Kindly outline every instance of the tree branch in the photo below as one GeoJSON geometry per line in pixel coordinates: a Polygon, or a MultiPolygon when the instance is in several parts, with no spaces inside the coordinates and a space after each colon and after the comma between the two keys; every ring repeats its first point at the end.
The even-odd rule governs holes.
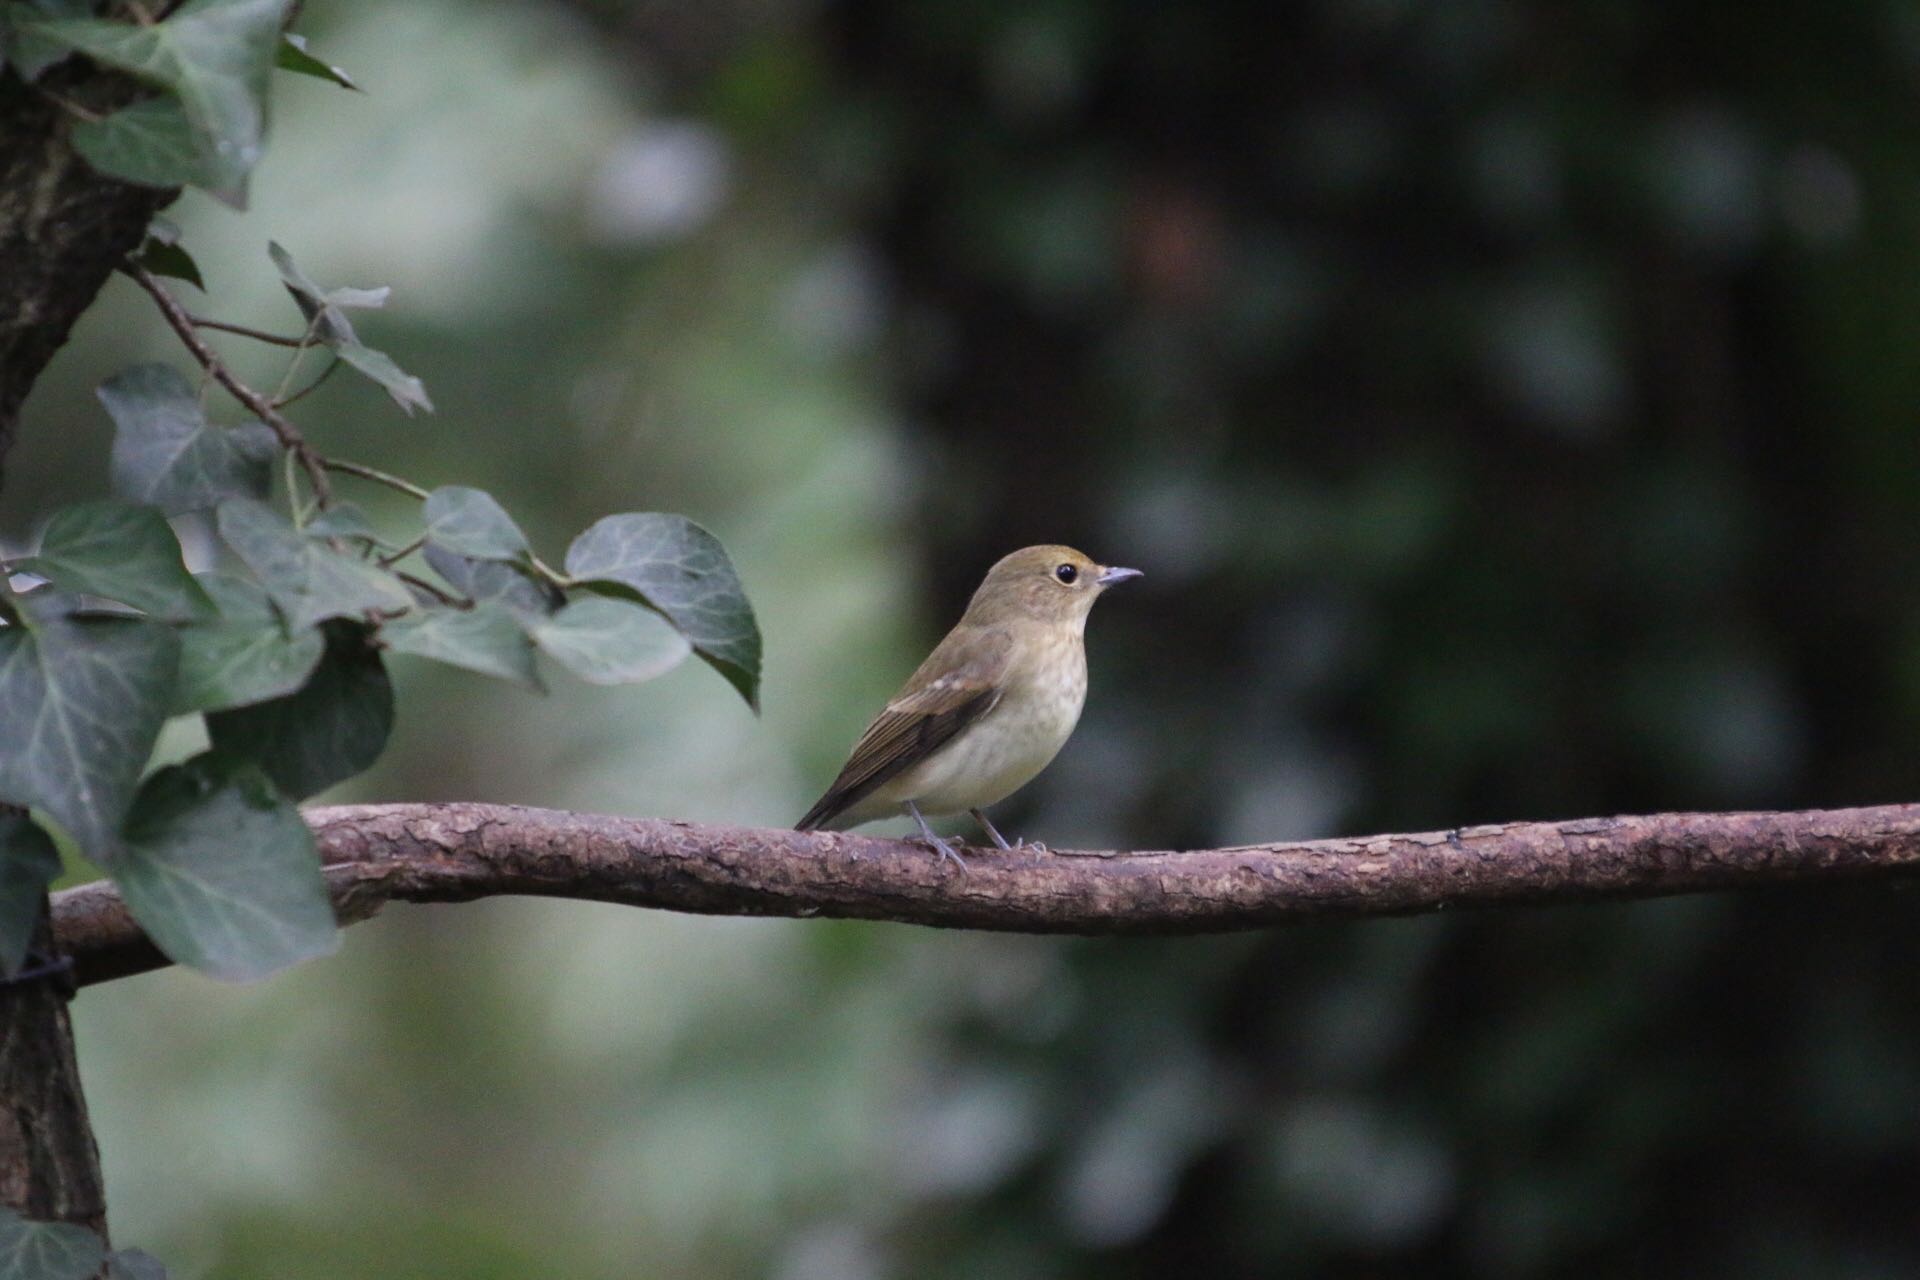
{"type": "MultiPolygon", "coordinates": [[[[953,870],[915,843],[850,835],[716,826],[480,804],[327,807],[310,811],[338,916],[346,924],[371,917],[388,901],[457,902],[504,894],[564,897],[708,914],[876,919],[939,926],[1042,933],[1189,934],[1258,928],[1308,919],[1424,913],[1452,907],[1661,896],[1790,882],[1920,876],[1920,805],[1782,813],[1679,814],[1481,826],[1461,830],[1192,851],[1083,854],[973,851],[966,872],[953,870]]],[[[168,964],[142,934],[112,887],[103,882],[63,891],[54,899],[55,932],[86,985],[168,964]]]]}

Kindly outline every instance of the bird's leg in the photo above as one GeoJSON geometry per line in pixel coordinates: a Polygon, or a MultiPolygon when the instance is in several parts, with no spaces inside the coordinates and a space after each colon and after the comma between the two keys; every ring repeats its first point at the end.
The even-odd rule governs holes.
{"type": "Polygon", "coordinates": [[[982,809],[978,808],[969,809],[970,814],[992,840],[997,849],[1004,851],[1013,851],[1015,846],[1010,844],[989,819],[982,809]]]}
{"type": "Polygon", "coordinates": [[[1049,849],[1044,843],[1018,838],[1010,844],[987,817],[983,810],[975,807],[968,812],[991,838],[998,849],[1004,851],[1029,850],[1043,854],[1049,853],[1049,849]]]}
{"type": "Polygon", "coordinates": [[[905,803],[906,810],[913,818],[919,827],[922,840],[938,851],[942,861],[951,860],[962,870],[966,870],[966,863],[957,852],[958,838],[944,838],[935,834],[912,800],[905,803]]]}

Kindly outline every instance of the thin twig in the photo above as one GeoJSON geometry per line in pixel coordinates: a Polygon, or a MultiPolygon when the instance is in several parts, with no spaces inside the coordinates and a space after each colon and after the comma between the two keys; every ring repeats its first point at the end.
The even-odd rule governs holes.
{"type": "Polygon", "coordinates": [[[305,387],[295,393],[277,398],[274,402],[276,408],[284,409],[304,398],[328,380],[332,373],[342,365],[342,361],[336,354],[320,375],[305,387]]]}
{"type": "Polygon", "coordinates": [[[322,312],[316,311],[307,328],[297,341],[293,355],[283,373],[280,381],[269,399],[270,403],[279,408],[285,399],[307,351],[311,348],[317,336],[322,312]]]}
{"type": "Polygon", "coordinates": [[[305,345],[303,338],[291,337],[214,319],[190,315],[189,319],[196,328],[210,329],[231,333],[274,345],[296,348],[305,345]]]}
{"type": "Polygon", "coordinates": [[[403,571],[396,571],[395,574],[401,581],[428,593],[444,604],[456,608],[469,609],[473,607],[475,601],[451,594],[427,580],[403,571]]]}
{"type": "Polygon", "coordinates": [[[328,470],[350,475],[381,484],[423,501],[430,496],[427,490],[401,478],[366,465],[333,458],[322,458],[319,463],[328,470]]]}
{"type": "Polygon", "coordinates": [[[209,375],[274,432],[280,444],[298,459],[313,489],[317,504],[324,509],[332,500],[326,460],[306,442],[299,430],[266,398],[235,376],[195,329],[193,318],[151,273],[137,264],[127,263],[124,270],[153,298],[170,326],[209,375]]]}
{"type": "Polygon", "coordinates": [[[422,548],[426,544],[427,538],[423,535],[388,555],[376,559],[381,568],[390,568],[395,564],[422,548]]]}
{"type": "Polygon", "coordinates": [[[103,115],[72,101],[36,82],[32,86],[37,93],[64,111],[87,123],[96,124],[105,119],[103,115]]]}

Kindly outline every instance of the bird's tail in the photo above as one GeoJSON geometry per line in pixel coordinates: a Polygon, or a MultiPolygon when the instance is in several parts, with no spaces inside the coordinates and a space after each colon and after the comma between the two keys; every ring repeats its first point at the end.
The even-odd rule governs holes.
{"type": "Polygon", "coordinates": [[[795,830],[804,832],[818,830],[844,830],[847,826],[855,824],[859,819],[849,820],[848,814],[857,798],[837,789],[829,789],[807,812],[795,826],[795,830]]]}

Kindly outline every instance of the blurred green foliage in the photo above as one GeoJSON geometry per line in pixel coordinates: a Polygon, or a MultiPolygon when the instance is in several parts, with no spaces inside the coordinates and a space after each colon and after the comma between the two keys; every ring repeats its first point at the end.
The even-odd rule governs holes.
{"type": "MultiPolygon", "coordinates": [[[[381,6],[361,0],[311,10],[315,49],[371,92],[287,84],[245,219],[190,196],[179,221],[232,320],[262,320],[277,300],[255,264],[269,236],[330,277],[392,281],[394,304],[365,328],[436,390],[437,420],[396,425],[373,388],[331,384],[310,401],[317,438],[410,476],[496,492],[542,549],[609,510],[685,510],[733,551],[768,637],[764,719],[756,723],[712,674],[687,669],[643,690],[532,695],[396,663],[411,713],[357,798],[483,798],[749,822],[790,822],[996,555],[1058,539],[1149,572],[1093,622],[1091,704],[1078,736],[1001,824],[1057,844],[1172,846],[1630,810],[1837,805],[1911,798],[1920,715],[1914,263],[1920,217],[1920,6],[1562,3],[1043,3],[381,6]]],[[[844,924],[707,921],[532,901],[401,912],[353,930],[341,957],[238,991],[172,972],[86,992],[76,1011],[116,1224],[186,1273],[220,1277],[1309,1275],[1867,1277],[1920,1271],[1920,936],[1907,895],[1881,886],[1328,926],[1210,940],[1072,942],[844,924]]],[[[139,298],[116,284],[34,396],[0,523],[15,541],[51,507],[102,491],[107,430],[87,388],[168,343],[139,298]]]]}

